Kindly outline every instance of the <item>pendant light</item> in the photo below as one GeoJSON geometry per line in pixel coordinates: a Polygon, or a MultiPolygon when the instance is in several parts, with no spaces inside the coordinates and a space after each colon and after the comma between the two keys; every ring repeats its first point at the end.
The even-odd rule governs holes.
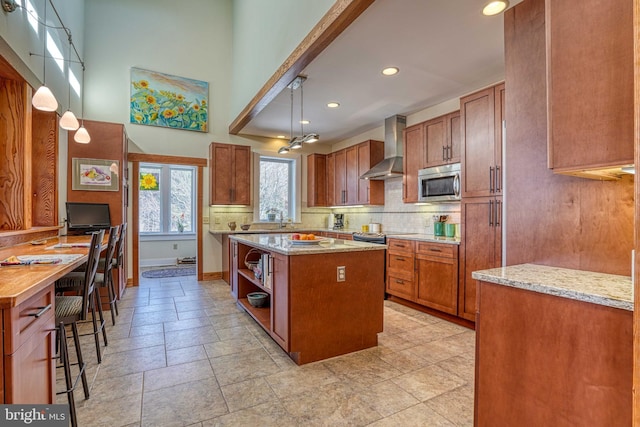
{"type": "Polygon", "coordinates": [[[67,65],[67,69],[68,71],[67,75],[68,91],[68,108],[67,110],[60,119],[59,124],[62,129],[74,131],[79,128],[79,123],[75,115],[71,110],[71,84],[69,79],[71,71],[71,35],[69,32],[68,36],[69,44],[69,52],[68,57],[69,61],[67,65]]]}
{"type": "Polygon", "coordinates": [[[278,150],[278,154],[281,154],[288,153],[292,144],[295,139],[294,139],[292,134],[293,132],[293,85],[290,85],[290,138],[287,146],[283,146],[278,150]]]}
{"type": "Polygon", "coordinates": [[[46,47],[47,35],[46,24],[47,0],[44,0],[44,12],[43,35],[43,84],[36,92],[32,98],[32,106],[37,109],[43,111],[50,112],[57,111],[58,103],[50,89],[46,85],[46,47]]]}
{"type": "Polygon", "coordinates": [[[88,132],[84,126],[84,93],[85,89],[84,84],[84,72],[85,70],[84,63],[82,63],[82,74],[81,97],[81,124],[74,136],[74,140],[78,143],[88,144],[91,140],[90,136],[88,132]]]}

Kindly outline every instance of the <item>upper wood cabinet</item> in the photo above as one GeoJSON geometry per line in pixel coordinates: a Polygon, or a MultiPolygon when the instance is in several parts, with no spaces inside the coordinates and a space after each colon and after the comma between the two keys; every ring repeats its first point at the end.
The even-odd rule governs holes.
{"type": "Polygon", "coordinates": [[[418,171],[424,167],[425,161],[424,126],[421,123],[405,128],[403,132],[403,203],[410,203],[418,202],[418,171]]]}
{"type": "Polygon", "coordinates": [[[308,207],[314,207],[327,206],[327,180],[326,155],[316,153],[307,156],[307,203],[308,207]]]}
{"type": "Polygon", "coordinates": [[[384,159],[384,145],[382,141],[369,140],[359,144],[337,151],[327,156],[327,173],[329,177],[327,181],[329,187],[327,200],[329,206],[378,205],[384,205],[384,182],[377,180],[368,180],[360,179],[360,176],[376,164],[384,159]],[[333,185],[330,184],[333,179],[333,185]]]}
{"type": "Polygon", "coordinates": [[[211,179],[210,186],[210,205],[250,205],[251,196],[251,187],[250,183],[251,169],[251,148],[247,146],[218,143],[210,143],[210,175],[211,179]]]}
{"type": "Polygon", "coordinates": [[[502,151],[502,135],[504,84],[500,84],[461,98],[460,102],[461,108],[460,125],[462,144],[461,166],[462,170],[462,197],[474,197],[498,195],[502,194],[502,167],[501,163],[502,151]]]}
{"type": "Polygon", "coordinates": [[[461,137],[460,132],[460,112],[458,111],[452,113],[434,118],[423,123],[426,154],[426,163],[424,167],[430,167],[459,162],[460,158],[461,137]]]}
{"type": "Polygon", "coordinates": [[[633,2],[626,0],[614,0],[606,3],[606,8],[599,0],[585,0],[578,3],[568,0],[545,0],[546,20],[548,139],[548,166],[556,172],[565,172],[634,163],[633,122],[634,99],[633,41],[633,2]]]}
{"type": "MultiPolygon", "coordinates": [[[[0,247],[21,243],[31,240],[56,236],[59,230],[58,217],[58,190],[57,186],[58,142],[58,129],[57,114],[32,109],[31,103],[32,89],[25,81],[0,78],[0,117],[4,118],[0,129],[0,182],[3,183],[0,190],[0,247]]],[[[5,66],[0,60],[0,69],[5,66]]]]}

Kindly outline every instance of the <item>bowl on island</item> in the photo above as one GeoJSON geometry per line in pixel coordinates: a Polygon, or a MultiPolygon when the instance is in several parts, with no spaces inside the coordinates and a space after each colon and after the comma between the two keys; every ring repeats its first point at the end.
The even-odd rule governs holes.
{"type": "Polygon", "coordinates": [[[243,230],[246,231],[250,229],[251,225],[252,224],[243,224],[239,227],[243,230]]]}

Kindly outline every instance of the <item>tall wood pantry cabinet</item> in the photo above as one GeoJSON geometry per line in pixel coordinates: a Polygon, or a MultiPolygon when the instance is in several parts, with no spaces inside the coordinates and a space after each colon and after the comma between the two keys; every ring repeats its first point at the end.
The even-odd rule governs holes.
{"type": "Polygon", "coordinates": [[[461,133],[463,140],[463,146],[461,159],[462,179],[460,266],[458,299],[458,315],[468,320],[475,321],[476,311],[476,281],[471,277],[472,271],[498,267],[502,264],[502,156],[505,83],[503,83],[461,98],[461,133]]]}
{"type": "Polygon", "coordinates": [[[247,146],[218,143],[214,142],[210,144],[209,156],[210,154],[210,205],[249,205],[251,198],[251,147],[247,146]]]}

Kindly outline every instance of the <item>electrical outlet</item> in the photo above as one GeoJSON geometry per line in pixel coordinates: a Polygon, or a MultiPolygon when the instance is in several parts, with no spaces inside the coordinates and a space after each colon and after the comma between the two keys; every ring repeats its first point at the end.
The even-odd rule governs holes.
{"type": "Polygon", "coordinates": [[[337,269],[337,281],[340,282],[344,282],[346,279],[346,266],[338,266],[337,269]]]}
{"type": "Polygon", "coordinates": [[[178,244],[176,243],[173,244],[173,249],[176,250],[178,249],[178,244]]]}
{"type": "Polygon", "coordinates": [[[218,217],[214,217],[214,223],[216,224],[220,224],[220,218],[218,217]]]}
{"type": "Polygon", "coordinates": [[[203,216],[203,224],[209,224],[209,216],[203,216]]]}

